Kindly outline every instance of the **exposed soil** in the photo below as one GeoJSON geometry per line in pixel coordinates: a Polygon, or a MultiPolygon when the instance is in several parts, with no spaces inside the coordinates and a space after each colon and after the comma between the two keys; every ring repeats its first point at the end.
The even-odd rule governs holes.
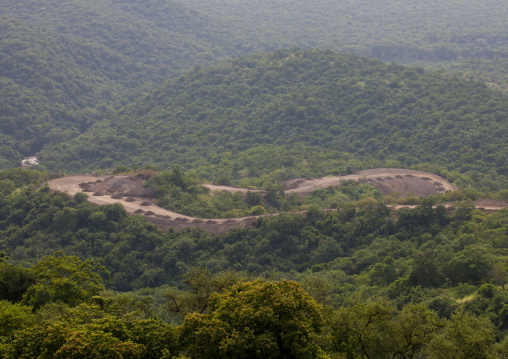
{"type": "Polygon", "coordinates": [[[334,176],[321,178],[311,179],[301,182],[299,178],[283,182],[286,192],[295,192],[302,197],[308,195],[317,189],[340,185],[344,181],[350,180],[359,181],[366,181],[377,188],[386,195],[396,191],[401,196],[407,196],[411,195],[420,196],[428,196],[433,194],[442,193],[449,190],[455,190],[458,188],[441,177],[430,173],[403,169],[379,168],[360,171],[355,174],[342,176],[334,176]]]}
{"type": "Polygon", "coordinates": [[[92,185],[92,189],[97,193],[137,197],[152,197],[155,189],[144,187],[142,179],[131,175],[118,175],[104,178],[101,182],[96,182],[92,185]]]}
{"type": "MultiPolygon", "coordinates": [[[[125,175],[112,177],[98,177],[82,175],[63,177],[49,181],[48,185],[51,190],[63,192],[71,196],[81,192],[93,192],[93,195],[88,197],[89,202],[99,205],[115,203],[121,203],[129,214],[144,214],[147,220],[164,230],[172,229],[178,231],[188,227],[199,227],[208,232],[216,234],[229,231],[231,229],[241,227],[251,227],[255,225],[259,216],[253,216],[231,219],[204,219],[187,216],[158,207],[152,197],[154,190],[143,187],[140,179],[134,176],[125,175]],[[146,212],[142,207],[150,206],[150,210],[146,212]]],[[[300,196],[308,195],[317,189],[340,185],[342,181],[351,180],[368,182],[386,194],[397,192],[402,196],[414,195],[419,196],[426,196],[450,190],[454,190],[458,188],[439,176],[429,173],[417,171],[400,169],[379,168],[361,171],[352,175],[315,178],[295,179],[283,182],[287,193],[296,193],[300,196]]],[[[487,212],[495,211],[508,207],[508,203],[503,201],[480,201],[474,205],[487,212]]],[[[262,191],[242,188],[204,184],[212,191],[246,192],[251,191],[264,192],[262,191]]]]}

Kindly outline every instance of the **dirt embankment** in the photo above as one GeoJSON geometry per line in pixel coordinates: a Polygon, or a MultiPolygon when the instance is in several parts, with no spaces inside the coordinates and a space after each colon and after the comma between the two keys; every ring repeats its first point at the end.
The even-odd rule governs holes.
{"type": "MultiPolygon", "coordinates": [[[[147,220],[166,230],[171,228],[177,231],[189,227],[194,228],[199,227],[208,232],[216,234],[229,231],[234,228],[254,226],[259,216],[252,216],[230,219],[204,219],[187,216],[158,207],[153,198],[153,189],[143,187],[141,180],[133,176],[123,175],[121,176],[68,176],[49,181],[48,185],[52,190],[67,193],[70,197],[80,192],[87,193],[89,202],[99,205],[117,203],[121,203],[129,214],[138,214],[146,216],[147,220]]],[[[300,196],[307,195],[316,190],[330,186],[337,186],[346,180],[364,181],[376,187],[386,194],[397,192],[402,196],[410,195],[427,196],[458,188],[441,177],[430,173],[400,169],[380,168],[361,171],[352,175],[315,178],[295,179],[283,182],[287,193],[296,193],[300,196]]],[[[204,184],[212,191],[223,191],[238,192],[257,191],[242,188],[204,184]]],[[[482,203],[476,206],[488,212],[494,211],[507,207],[508,203],[482,203]]]]}

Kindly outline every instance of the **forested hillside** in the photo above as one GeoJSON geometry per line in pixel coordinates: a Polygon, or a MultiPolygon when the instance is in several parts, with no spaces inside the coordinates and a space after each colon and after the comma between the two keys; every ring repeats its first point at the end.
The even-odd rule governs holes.
{"type": "Polygon", "coordinates": [[[361,1],[337,2],[318,0],[311,3],[295,0],[289,2],[197,1],[190,2],[166,1],[91,1],[81,2],[57,0],[31,1],[6,0],[0,4],[1,24],[0,47],[2,63],[0,69],[1,87],[0,136],[2,140],[0,158],[1,168],[18,165],[22,157],[35,154],[43,148],[64,142],[79,135],[101,119],[111,118],[115,109],[154,89],[167,79],[178,75],[192,68],[194,64],[208,65],[223,57],[237,57],[245,54],[295,46],[327,48],[342,52],[354,52],[386,60],[437,66],[445,64],[468,78],[481,79],[498,88],[506,88],[503,70],[506,66],[506,7],[498,2],[468,2],[467,6],[460,1],[415,3],[407,1],[366,3],[361,1]]]}
{"type": "Polygon", "coordinates": [[[311,4],[295,0],[289,4],[278,2],[200,2],[182,3],[175,1],[103,1],[69,2],[58,0],[36,2],[8,0],[0,4],[2,19],[2,84],[5,107],[2,112],[2,167],[15,165],[23,155],[34,154],[47,144],[54,144],[74,137],[100,118],[110,117],[110,105],[125,103],[197,63],[209,64],[224,56],[234,57],[250,52],[258,52],[293,46],[330,48],[343,52],[355,52],[388,60],[434,63],[472,59],[495,59],[494,66],[475,66],[472,74],[464,74],[503,86],[505,80],[496,73],[506,65],[505,30],[506,8],[497,2],[470,2],[466,7],[459,1],[418,4],[385,2],[379,3],[317,1],[311,4]],[[7,94],[22,93],[31,106],[22,106],[7,94]],[[44,126],[40,124],[45,115],[44,126]]]}
{"type": "Polygon", "coordinates": [[[314,205],[305,213],[289,213],[259,219],[255,228],[237,230],[215,236],[196,229],[177,233],[160,231],[142,216],[128,216],[120,205],[92,206],[82,192],[71,199],[40,186],[47,174],[30,170],[12,169],[0,172],[0,283],[0,352],[5,358],[66,357],[79,354],[85,358],[113,357],[140,358],[243,358],[242,353],[251,350],[263,350],[256,358],[279,357],[279,352],[295,352],[295,358],[388,358],[421,355],[431,358],[503,358],[506,352],[507,264],[507,209],[489,215],[475,209],[470,202],[457,202],[451,214],[430,199],[413,209],[404,209],[394,212],[381,201],[370,197],[357,200],[362,185],[348,184],[341,203],[334,212],[324,212],[314,205]],[[286,338],[283,345],[275,345],[279,336],[286,338]]]}
{"type": "Polygon", "coordinates": [[[508,200],[508,75],[508,7],[502,1],[326,0],[85,0],[1,0],[0,5],[0,358],[244,359],[248,358],[355,359],[378,358],[481,359],[508,358],[508,210],[499,203],[508,200]],[[138,202],[144,209],[157,203],[179,213],[231,222],[230,217],[268,215],[249,219],[248,225],[214,235],[196,227],[164,231],[147,221],[151,211],[127,211],[120,203],[93,206],[86,195],[105,196],[84,183],[75,184],[81,191],[71,197],[49,189],[47,181],[69,171],[123,174],[155,197],[138,202]],[[399,192],[384,195],[364,178],[311,192],[286,193],[284,180],[344,174],[375,167],[405,167],[436,173],[460,188],[449,192],[435,184],[429,197],[401,196],[399,192]],[[264,190],[241,193],[215,192],[200,184],[203,180],[264,190]],[[33,169],[18,169],[21,157],[36,154],[41,163],[33,169]],[[478,210],[471,200],[496,201],[499,206],[478,210]],[[396,204],[412,204],[412,208],[397,208],[396,204]]]}
{"type": "Polygon", "coordinates": [[[475,0],[466,2],[462,0],[437,1],[387,0],[364,1],[360,0],[339,1],[323,0],[310,1],[298,0],[278,0],[272,1],[256,0],[247,2],[239,0],[197,0],[187,3],[196,9],[228,22],[242,42],[241,46],[251,52],[271,50],[275,43],[279,47],[298,46],[304,48],[314,47],[330,49],[344,53],[354,53],[378,58],[387,61],[436,67],[460,73],[470,78],[480,78],[495,87],[501,86],[506,91],[506,79],[502,70],[508,66],[508,53],[506,31],[507,8],[504,3],[492,0],[487,1],[475,0]]]}
{"type": "Polygon", "coordinates": [[[399,165],[410,166],[426,163],[437,165],[446,170],[467,173],[475,182],[468,185],[495,190],[506,188],[507,150],[507,121],[508,99],[506,95],[489,89],[481,83],[395,64],[386,64],[374,59],[318,50],[284,50],[227,61],[203,70],[195,70],[168,82],[155,92],[123,108],[111,120],[100,122],[91,131],[72,142],[43,152],[41,157],[48,168],[106,168],[116,164],[139,165],[152,162],[163,167],[178,163],[186,169],[197,168],[201,177],[207,178],[219,167],[227,176],[255,176],[282,168],[297,169],[319,175],[345,171],[347,162],[354,158],[360,166],[391,162],[399,165]],[[323,169],[320,165],[335,156],[341,162],[323,169]],[[257,156],[257,162],[250,159],[257,152],[266,154],[257,156]]]}
{"type": "Polygon", "coordinates": [[[158,4],[141,2],[121,3],[110,1],[90,1],[84,2],[50,1],[37,2],[23,1],[5,1],[0,4],[0,53],[1,57],[0,76],[1,84],[0,135],[2,139],[0,161],[0,167],[17,166],[23,157],[34,154],[46,145],[59,143],[77,136],[100,119],[109,117],[114,109],[161,84],[166,78],[174,76],[196,63],[208,64],[218,57],[231,54],[220,24],[176,3],[166,2],[158,4]]]}
{"type": "Polygon", "coordinates": [[[1,30],[0,39],[1,65],[0,70],[1,92],[0,127],[2,140],[2,166],[20,164],[20,155],[29,155],[40,151],[45,144],[50,143],[54,144],[73,138],[110,112],[109,104],[119,97],[111,90],[112,83],[103,72],[97,69],[97,61],[106,58],[110,61],[118,60],[118,66],[122,65],[120,59],[116,59],[103,48],[80,42],[73,38],[59,35],[50,30],[35,29],[18,20],[2,17],[0,21],[1,30]],[[83,56],[88,58],[92,61],[84,61],[83,56]]]}

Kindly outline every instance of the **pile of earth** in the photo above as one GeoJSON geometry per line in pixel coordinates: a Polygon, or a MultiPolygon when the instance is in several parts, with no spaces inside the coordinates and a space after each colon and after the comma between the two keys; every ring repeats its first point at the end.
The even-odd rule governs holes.
{"type": "Polygon", "coordinates": [[[145,187],[141,178],[131,175],[118,175],[105,178],[104,180],[90,185],[91,192],[106,195],[130,196],[135,197],[152,197],[154,193],[154,189],[150,187],[145,187]]]}
{"type": "Polygon", "coordinates": [[[416,177],[412,175],[398,175],[391,177],[392,176],[369,178],[368,183],[379,189],[383,194],[388,195],[392,193],[398,193],[402,196],[422,196],[426,197],[445,192],[445,189],[440,181],[433,181],[428,177],[416,177]]]}
{"type": "Polygon", "coordinates": [[[399,196],[422,196],[427,197],[431,195],[439,194],[451,190],[457,190],[458,188],[440,176],[430,173],[413,170],[389,168],[377,168],[375,169],[363,170],[353,174],[341,176],[335,176],[311,178],[300,178],[284,181],[284,188],[287,193],[295,192],[301,197],[309,195],[317,189],[341,185],[342,182],[350,180],[362,183],[368,183],[380,190],[383,194],[388,195],[392,193],[398,193],[399,196]]]}

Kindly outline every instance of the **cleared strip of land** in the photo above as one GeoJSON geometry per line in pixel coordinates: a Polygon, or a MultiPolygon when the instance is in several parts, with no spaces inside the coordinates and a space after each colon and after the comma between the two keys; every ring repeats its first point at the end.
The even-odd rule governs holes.
{"type": "MultiPolygon", "coordinates": [[[[94,204],[99,205],[118,203],[122,204],[128,213],[145,215],[149,221],[166,230],[171,228],[178,231],[187,227],[195,228],[199,227],[208,232],[217,233],[225,232],[234,228],[254,226],[259,216],[223,219],[206,219],[187,216],[167,210],[156,205],[153,198],[145,197],[126,196],[116,193],[94,193],[87,189],[106,180],[108,176],[75,175],[60,178],[49,181],[48,185],[51,190],[62,192],[72,196],[81,192],[89,194],[88,201],[94,204]]],[[[301,196],[307,195],[318,189],[339,185],[346,180],[364,181],[377,187],[386,194],[397,192],[403,195],[411,194],[426,196],[456,189],[458,188],[439,176],[425,172],[401,169],[380,168],[361,171],[351,175],[316,178],[294,179],[284,182],[286,193],[296,193],[301,196]]],[[[238,192],[257,191],[243,188],[203,184],[212,191],[223,191],[238,192]]],[[[505,208],[508,203],[478,203],[476,207],[489,211],[494,211],[505,208]]]]}

